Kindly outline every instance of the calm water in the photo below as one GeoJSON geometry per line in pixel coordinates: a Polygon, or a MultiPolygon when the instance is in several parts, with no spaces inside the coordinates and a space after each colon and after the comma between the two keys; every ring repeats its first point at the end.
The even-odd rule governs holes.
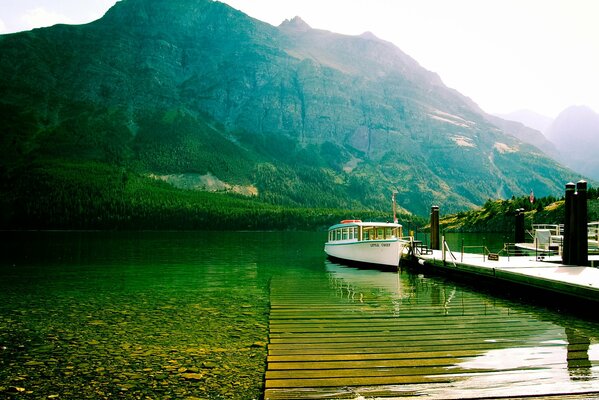
{"type": "MultiPolygon", "coordinates": [[[[433,277],[418,277],[403,271],[400,275],[375,271],[368,272],[335,266],[325,261],[322,249],[325,233],[174,233],[27,232],[2,234],[0,248],[0,397],[21,395],[31,398],[182,398],[249,399],[262,397],[266,358],[271,281],[299,282],[307,277],[329,284],[332,292],[339,292],[339,282],[359,287],[365,293],[375,293],[392,308],[403,307],[393,288],[400,281],[403,293],[410,293],[411,301],[440,301],[439,296],[459,292],[462,298],[474,299],[477,304],[497,304],[498,300],[481,292],[433,277]]],[[[599,326],[595,322],[561,315],[557,312],[503,299],[500,306],[514,315],[520,314],[545,324],[559,335],[546,340],[562,340],[558,356],[566,371],[563,379],[583,381],[585,388],[599,388],[599,326]],[[583,362],[568,370],[566,360],[569,337],[582,338],[583,362]]],[[[493,362],[494,353],[478,362],[493,362]]],[[[503,344],[498,351],[509,351],[509,346],[503,344]]]]}

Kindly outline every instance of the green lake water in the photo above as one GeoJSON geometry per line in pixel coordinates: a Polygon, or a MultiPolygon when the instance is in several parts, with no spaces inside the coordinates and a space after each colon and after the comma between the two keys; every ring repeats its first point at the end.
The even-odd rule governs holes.
{"type": "MultiPolygon", "coordinates": [[[[1,234],[0,254],[0,398],[125,398],[258,399],[262,397],[266,364],[271,281],[300,282],[307,277],[331,284],[330,291],[338,291],[338,279],[360,278],[365,272],[343,267],[332,270],[323,253],[325,233],[277,232],[147,232],[133,233],[111,232],[10,232],[1,234]]],[[[585,339],[586,359],[582,372],[573,373],[585,382],[584,388],[599,388],[599,346],[599,324],[521,302],[502,299],[502,306],[514,314],[521,313],[585,339]]],[[[421,277],[402,270],[400,277],[413,297],[431,298],[430,292],[456,292],[456,284],[437,277],[428,277],[424,286],[421,277]]],[[[398,281],[397,273],[370,271],[367,280],[359,280],[363,290],[385,293],[380,281],[398,281]]],[[[492,296],[468,287],[459,288],[480,303],[497,304],[492,296]]],[[[389,292],[382,297],[393,307],[399,307],[396,294],[389,292]]],[[[568,337],[564,332],[564,352],[568,337]]]]}

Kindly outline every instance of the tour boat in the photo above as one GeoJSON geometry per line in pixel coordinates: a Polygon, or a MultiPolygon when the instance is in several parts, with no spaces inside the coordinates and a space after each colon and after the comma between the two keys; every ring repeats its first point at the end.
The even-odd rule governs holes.
{"type": "Polygon", "coordinates": [[[329,257],[340,259],[345,261],[398,267],[404,242],[401,241],[402,231],[402,225],[398,223],[382,222],[364,222],[360,220],[345,220],[328,228],[328,240],[325,244],[324,250],[329,257]]]}

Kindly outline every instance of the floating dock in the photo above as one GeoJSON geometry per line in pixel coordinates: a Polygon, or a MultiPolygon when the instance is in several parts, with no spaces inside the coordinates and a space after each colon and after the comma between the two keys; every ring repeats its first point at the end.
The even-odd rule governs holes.
{"type": "MultiPolygon", "coordinates": [[[[454,253],[449,250],[430,250],[423,252],[416,249],[413,253],[414,261],[428,272],[442,272],[470,277],[484,278],[488,281],[513,284],[543,291],[549,294],[557,294],[576,300],[599,303],[599,268],[588,266],[572,266],[562,264],[560,256],[541,256],[537,255],[511,256],[500,256],[494,253],[491,258],[487,254],[454,253]]],[[[599,265],[599,255],[590,255],[588,260],[591,265],[599,265]]]]}
{"type": "MultiPolygon", "coordinates": [[[[412,237],[405,241],[403,258],[431,272],[443,272],[466,277],[484,279],[488,282],[504,284],[513,284],[525,288],[533,288],[544,294],[557,294],[570,300],[599,303],[599,257],[596,253],[599,245],[599,222],[588,222],[587,182],[582,180],[575,184],[570,182],[565,185],[564,225],[545,225],[536,228],[533,224],[534,236],[534,243],[528,244],[529,250],[516,249],[516,253],[528,255],[501,255],[497,253],[489,254],[487,249],[482,246],[483,254],[475,254],[463,252],[454,253],[439,234],[439,206],[432,206],[430,217],[430,248],[424,247],[412,237]],[[589,254],[591,244],[595,255],[589,254]]],[[[523,247],[525,236],[525,224],[524,209],[517,209],[515,213],[515,246],[523,247]]],[[[508,249],[509,245],[504,245],[504,250],[508,249]]]]}

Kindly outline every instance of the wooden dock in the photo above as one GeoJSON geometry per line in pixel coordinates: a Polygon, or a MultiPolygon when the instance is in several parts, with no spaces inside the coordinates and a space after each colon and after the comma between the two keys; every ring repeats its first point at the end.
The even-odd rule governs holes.
{"type": "Polygon", "coordinates": [[[409,280],[400,274],[358,270],[328,263],[328,280],[318,276],[305,276],[300,279],[272,278],[271,289],[270,335],[264,399],[333,399],[418,398],[437,399],[516,397],[539,398],[559,395],[563,398],[588,398],[589,393],[599,393],[599,380],[572,380],[573,375],[586,376],[597,373],[598,363],[589,360],[589,332],[572,332],[527,312],[518,311],[498,300],[489,301],[478,294],[454,288],[450,290],[441,289],[426,279],[409,280]]]}

